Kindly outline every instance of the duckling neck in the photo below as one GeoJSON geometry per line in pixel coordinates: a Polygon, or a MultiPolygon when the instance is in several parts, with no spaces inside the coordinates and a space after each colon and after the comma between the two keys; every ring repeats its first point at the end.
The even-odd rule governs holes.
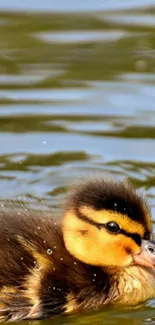
{"type": "Polygon", "coordinates": [[[116,298],[114,302],[119,304],[130,305],[130,306],[139,304],[155,297],[155,271],[154,271],[150,269],[150,270],[144,267],[133,265],[122,270],[117,274],[113,275],[113,281],[118,283],[118,288],[119,294],[116,298]]]}
{"type": "MultiPolygon", "coordinates": [[[[137,305],[145,301],[155,297],[155,272],[149,271],[144,268],[136,266],[125,268],[120,271],[116,270],[109,270],[97,267],[89,266],[85,265],[81,263],[82,268],[80,273],[76,274],[76,281],[70,286],[74,287],[74,290],[70,292],[67,299],[66,309],[66,313],[71,312],[75,309],[98,309],[107,304],[132,306],[137,305]]],[[[77,267],[78,270],[78,264],[77,267]]]]}
{"type": "Polygon", "coordinates": [[[67,302],[65,308],[65,313],[73,312],[78,310],[93,309],[100,309],[103,305],[107,304],[112,300],[116,299],[118,297],[119,291],[118,293],[117,281],[112,285],[110,276],[101,268],[92,266],[76,261],[73,268],[69,271],[69,288],[73,288],[69,292],[67,298],[67,302]]]}

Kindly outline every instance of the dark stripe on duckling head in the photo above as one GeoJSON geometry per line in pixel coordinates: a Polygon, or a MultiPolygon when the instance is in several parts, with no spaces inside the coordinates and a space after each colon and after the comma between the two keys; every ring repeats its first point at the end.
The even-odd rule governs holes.
{"type": "Polygon", "coordinates": [[[146,203],[141,196],[139,196],[133,188],[128,184],[124,182],[108,182],[103,179],[92,180],[89,181],[78,186],[73,193],[70,198],[69,205],[74,208],[78,208],[81,206],[88,206],[93,207],[94,210],[109,210],[118,213],[126,215],[132,220],[141,223],[149,232],[150,224],[150,214],[146,203]]]}
{"type": "Polygon", "coordinates": [[[141,236],[137,233],[132,233],[128,232],[123,229],[121,229],[120,233],[124,235],[133,239],[138,246],[141,246],[141,240],[142,242],[141,236]]]}
{"type": "MultiPolygon", "coordinates": [[[[93,220],[90,219],[86,216],[82,214],[78,211],[77,215],[81,220],[86,222],[94,226],[99,230],[104,229],[102,228],[106,229],[106,223],[98,223],[93,220]]],[[[119,235],[120,234],[122,234],[128,237],[133,239],[135,243],[139,246],[141,246],[141,236],[137,233],[132,233],[128,232],[123,229],[120,229],[119,235]]]]}

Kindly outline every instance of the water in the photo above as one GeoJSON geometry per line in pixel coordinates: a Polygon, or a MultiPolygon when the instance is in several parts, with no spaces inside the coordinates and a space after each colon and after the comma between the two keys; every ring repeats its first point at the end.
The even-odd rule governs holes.
{"type": "MultiPolygon", "coordinates": [[[[146,194],[152,209],[152,214],[155,221],[155,59],[155,11],[154,0],[114,1],[91,0],[84,1],[29,1],[6,0],[0,3],[0,167],[1,192],[0,199],[15,199],[24,200],[37,209],[50,209],[55,212],[65,198],[67,191],[66,185],[94,173],[108,174],[121,179],[127,178],[146,194]]],[[[95,311],[66,318],[55,318],[51,324],[125,324],[155,324],[155,304],[152,300],[144,305],[139,309],[125,310],[107,310],[103,312],[95,311]]],[[[41,325],[50,324],[51,320],[38,322],[41,325]]]]}

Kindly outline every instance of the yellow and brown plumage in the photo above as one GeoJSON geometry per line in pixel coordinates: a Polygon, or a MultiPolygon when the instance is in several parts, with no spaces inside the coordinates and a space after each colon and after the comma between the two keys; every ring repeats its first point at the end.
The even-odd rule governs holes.
{"type": "Polygon", "coordinates": [[[89,181],[80,185],[72,192],[66,205],[64,216],[60,224],[55,224],[52,217],[39,215],[21,208],[20,214],[16,214],[16,209],[0,212],[0,320],[37,319],[44,318],[60,314],[68,314],[84,310],[102,308],[106,304],[115,305],[119,304],[134,305],[155,297],[155,244],[151,241],[152,231],[150,214],[146,202],[125,182],[109,182],[101,179],[89,181]]]}

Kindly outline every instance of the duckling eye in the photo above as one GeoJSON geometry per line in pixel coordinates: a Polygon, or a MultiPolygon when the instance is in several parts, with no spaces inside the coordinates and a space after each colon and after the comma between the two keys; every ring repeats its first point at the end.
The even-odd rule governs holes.
{"type": "Polygon", "coordinates": [[[108,222],[105,226],[105,227],[108,231],[110,233],[115,233],[116,234],[120,232],[121,230],[118,224],[112,221],[113,222],[108,222]]]}

